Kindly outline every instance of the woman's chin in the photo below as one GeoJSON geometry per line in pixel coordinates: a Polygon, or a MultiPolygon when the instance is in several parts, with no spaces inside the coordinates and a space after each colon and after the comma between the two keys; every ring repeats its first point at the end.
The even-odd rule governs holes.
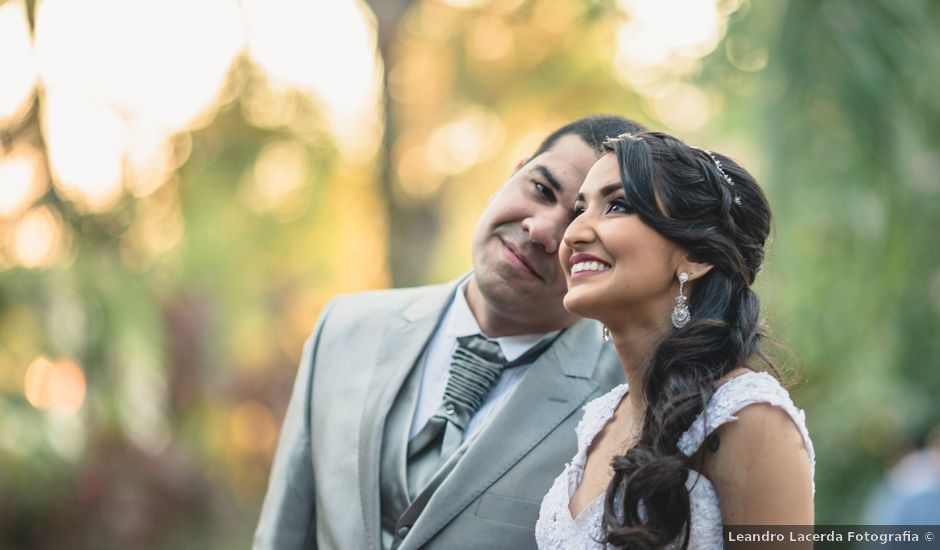
{"type": "Polygon", "coordinates": [[[569,290],[563,300],[563,304],[566,310],[573,314],[586,318],[596,319],[595,313],[598,309],[597,304],[593,304],[591,300],[587,299],[579,293],[569,290]]]}

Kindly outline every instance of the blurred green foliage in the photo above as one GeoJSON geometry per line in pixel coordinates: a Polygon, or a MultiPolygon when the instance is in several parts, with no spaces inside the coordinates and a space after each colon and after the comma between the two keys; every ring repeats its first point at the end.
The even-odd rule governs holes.
{"type": "MultiPolygon", "coordinates": [[[[936,129],[940,123],[940,109],[933,94],[940,82],[940,38],[934,30],[940,14],[936,2],[879,2],[793,2],[766,10],[778,22],[771,44],[771,57],[756,114],[763,125],[756,134],[768,159],[767,179],[776,213],[776,244],[767,273],[772,292],[772,316],[787,342],[800,352],[805,363],[804,384],[797,395],[806,408],[817,451],[817,519],[824,523],[856,522],[872,483],[904,452],[923,443],[930,429],[940,423],[940,256],[940,179],[936,129]]],[[[748,32],[746,20],[738,32],[748,32]]]]}

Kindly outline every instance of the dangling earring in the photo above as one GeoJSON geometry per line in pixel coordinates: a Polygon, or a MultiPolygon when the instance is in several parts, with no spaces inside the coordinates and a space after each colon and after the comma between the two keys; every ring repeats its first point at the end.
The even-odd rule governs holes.
{"type": "Polygon", "coordinates": [[[610,332],[607,326],[606,325],[602,325],[602,333],[603,341],[605,342],[609,342],[611,337],[610,332]]]}
{"type": "Polygon", "coordinates": [[[688,281],[689,276],[686,272],[682,272],[677,276],[680,283],[678,296],[676,298],[676,303],[671,317],[672,323],[675,328],[680,329],[687,325],[690,319],[690,312],[687,303],[687,299],[683,292],[683,284],[688,281]]]}

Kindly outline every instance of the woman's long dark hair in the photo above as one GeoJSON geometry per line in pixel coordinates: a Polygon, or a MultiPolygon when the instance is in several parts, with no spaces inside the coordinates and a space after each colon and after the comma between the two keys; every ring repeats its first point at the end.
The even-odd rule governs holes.
{"type": "Polygon", "coordinates": [[[685,327],[670,331],[653,351],[644,371],[643,390],[647,406],[639,441],[624,454],[613,458],[614,475],[606,491],[604,521],[607,545],[632,549],[660,548],[678,540],[685,549],[689,541],[690,503],[686,482],[692,460],[679,450],[678,441],[713,395],[717,381],[739,366],[752,366],[756,358],[776,374],[776,367],[759,349],[765,336],[760,317],[760,300],[750,288],[764,260],[764,246],[770,230],[771,214],[766,198],[751,175],[731,159],[688,146],[676,138],[658,131],[619,135],[605,143],[605,148],[616,155],[627,201],[644,223],[691,255],[693,261],[713,264],[713,269],[695,281],[688,303],[693,317],[685,327]]]}

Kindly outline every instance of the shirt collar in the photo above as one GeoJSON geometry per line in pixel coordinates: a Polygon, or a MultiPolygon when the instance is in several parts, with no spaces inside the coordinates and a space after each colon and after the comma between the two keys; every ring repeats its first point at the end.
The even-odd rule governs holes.
{"type": "Polygon", "coordinates": [[[492,338],[484,334],[468,305],[465,294],[468,281],[464,281],[458,288],[448,313],[444,332],[445,336],[456,338],[478,334],[482,334],[498,343],[504,356],[507,361],[513,361],[522,355],[542,339],[554,337],[559,331],[554,331],[547,333],[536,333],[492,338]]]}

